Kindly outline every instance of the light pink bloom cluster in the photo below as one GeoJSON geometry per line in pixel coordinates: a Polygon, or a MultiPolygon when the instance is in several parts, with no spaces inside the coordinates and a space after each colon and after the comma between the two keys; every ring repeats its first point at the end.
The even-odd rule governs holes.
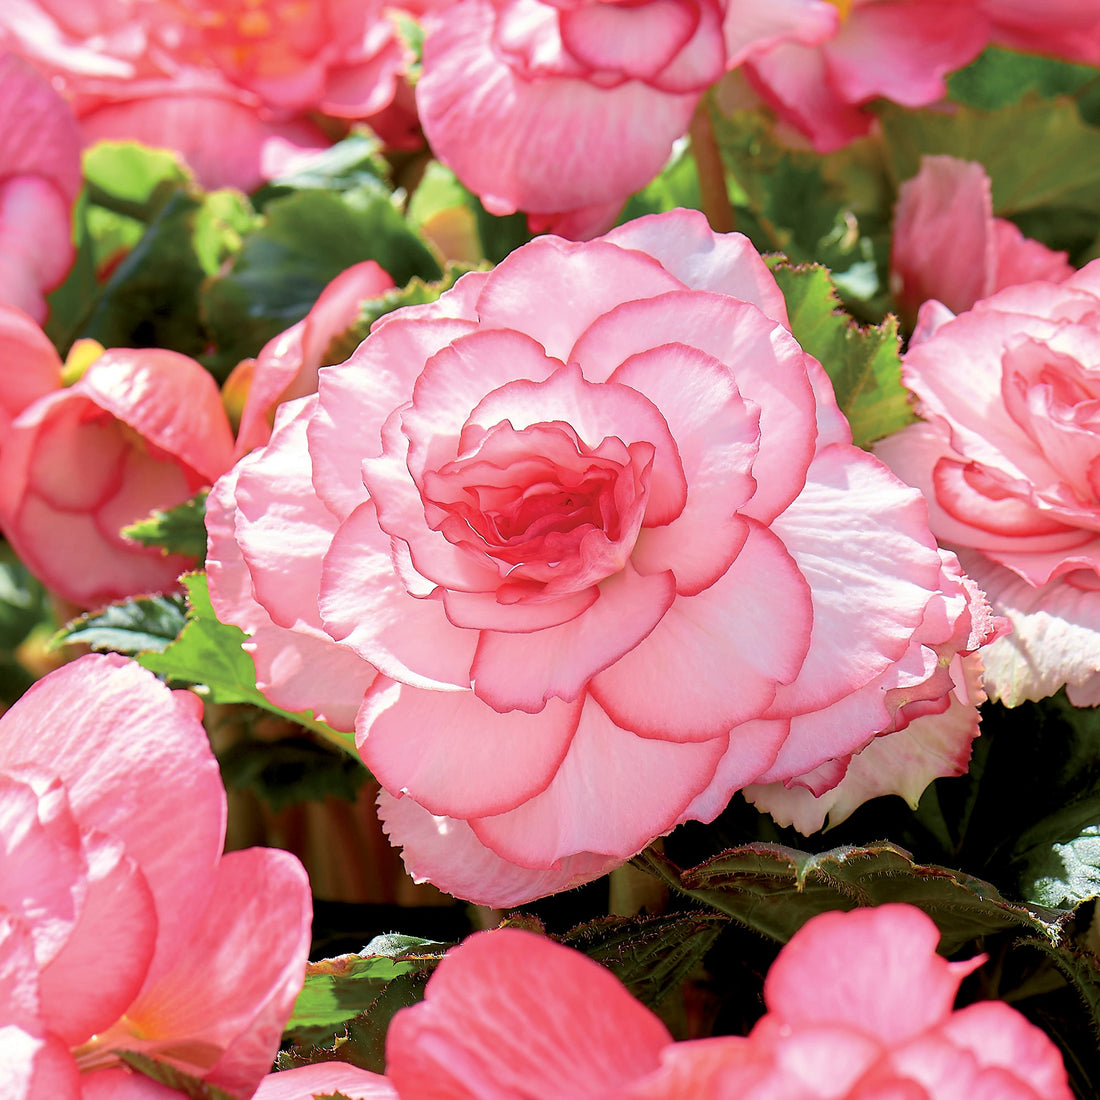
{"type": "Polygon", "coordinates": [[[509,929],[475,935],[447,954],[428,983],[424,1002],[396,1014],[387,1036],[385,1078],[341,1064],[316,1065],[269,1076],[255,1100],[305,1100],[337,1091],[362,1100],[476,1100],[558,1096],[586,1100],[674,1100],[727,1097],[749,1100],[960,1100],[981,1096],[1010,1100],[1069,1100],[1072,1096],[1059,1052],[1047,1036],[1006,1003],[986,1002],[952,1010],[960,983],[985,957],[952,964],[936,954],[939,930],[922,911],[902,904],[826,914],[811,919],[780,952],[765,981],[766,1013],[747,1038],[727,1037],[675,1043],[658,1018],[634,1000],[612,975],[585,956],[531,933],[509,929]]]}
{"type": "MultiPolygon", "coordinates": [[[[261,689],[280,707],[306,709],[356,734],[361,755],[383,786],[380,815],[413,874],[459,896],[511,905],[599,876],[684,820],[710,820],[747,784],[797,783],[820,795],[842,781],[851,757],[879,736],[947,714],[966,674],[956,657],[977,648],[993,629],[986,606],[934,544],[922,500],[852,442],[824,372],[787,331],[785,300],[746,238],[714,235],[698,213],[680,211],[636,221],[586,245],[540,237],[489,272],[468,274],[436,303],[390,313],[346,363],[321,370],[318,396],[282,406],[271,440],[218,482],[207,505],[210,586],[218,616],[249,631],[261,689]]],[[[963,758],[978,726],[975,709],[965,710],[963,758]]]]}
{"type": "Polygon", "coordinates": [[[44,294],[62,282],[73,260],[72,206],[81,187],[80,138],[77,123],[66,103],[34,69],[16,55],[0,51],[0,302],[20,308],[42,323],[47,311],[44,294]]]}
{"type": "Polygon", "coordinates": [[[530,213],[532,226],[582,240],[610,227],[626,197],[657,175],[670,155],[674,140],[686,132],[701,94],[752,49],[782,39],[817,42],[834,30],[837,12],[822,0],[760,4],[758,0],[647,0],[629,4],[597,0],[462,0],[441,8],[429,22],[416,101],[431,149],[494,214],[530,213]]]}
{"type": "Polygon", "coordinates": [[[912,325],[923,302],[935,299],[957,314],[1006,286],[1033,281],[1061,282],[1075,272],[1064,252],[1054,252],[1036,240],[1026,238],[1013,223],[993,216],[991,184],[981,164],[946,156],[925,156],[917,176],[903,183],[899,191],[891,248],[891,288],[903,317],[912,325]]]}
{"type": "Polygon", "coordinates": [[[227,802],[201,720],[201,704],[192,693],[172,692],[133,662],[115,655],[82,657],[39,681],[0,720],[0,1088],[6,1100],[114,1100],[178,1095],[128,1071],[118,1059],[118,1051],[143,1052],[242,1098],[250,1096],[269,1067],[303,977],[312,917],[308,881],[297,859],[279,850],[253,849],[222,856],[227,802]]]}
{"type": "Polygon", "coordinates": [[[1094,0],[1062,0],[1044,5],[1008,0],[832,0],[841,15],[836,32],[818,45],[786,40],[751,54],[744,69],[753,86],[784,120],[800,130],[820,153],[834,151],[868,132],[874,119],[865,106],[879,96],[911,108],[931,104],[946,96],[945,75],[969,63],[990,43],[1092,63],[1100,62],[1100,12],[1094,0]]]}
{"type": "Polygon", "coordinates": [[[232,434],[214,378],[197,362],[175,352],[157,349],[104,349],[79,341],[69,362],[76,372],[90,359],[78,381],[62,385],[63,364],[43,332],[20,311],[0,307],[0,343],[6,361],[0,369],[0,529],[29,569],[51,589],[79,606],[91,606],[126,596],[172,588],[192,560],[124,539],[120,529],[147,517],[154,509],[167,509],[188,500],[232,465],[232,434]]]}
{"type": "Polygon", "coordinates": [[[1075,706],[1100,704],[1100,321],[1100,263],[1094,262],[1062,283],[1034,282],[1004,289],[956,317],[936,302],[922,308],[918,340],[905,357],[903,376],[925,421],[882,441],[875,450],[901,477],[923,490],[929,502],[932,527],[943,543],[957,548],[964,565],[989,594],[997,610],[1011,622],[1015,631],[985,651],[987,690],[1010,705],[1047,696],[1065,685],[1075,706]]]}
{"type": "Polygon", "coordinates": [[[134,140],[179,151],[206,187],[236,186],[248,190],[276,172],[289,154],[328,145],[325,135],[306,117],[312,111],[348,119],[369,116],[389,106],[407,59],[394,27],[374,0],[128,0],[69,0],[65,5],[35,0],[11,0],[0,9],[0,43],[24,55],[59,85],[74,105],[86,143],[101,139],[134,140]]]}

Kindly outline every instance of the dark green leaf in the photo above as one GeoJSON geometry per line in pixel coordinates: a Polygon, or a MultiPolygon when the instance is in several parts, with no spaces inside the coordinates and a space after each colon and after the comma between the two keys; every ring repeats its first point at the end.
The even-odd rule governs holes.
{"type": "Polygon", "coordinates": [[[260,203],[273,197],[284,196],[290,191],[315,190],[330,192],[371,191],[378,194],[389,194],[386,184],[387,164],[379,154],[380,144],[376,138],[357,132],[333,145],[323,153],[311,157],[303,166],[272,180],[256,197],[260,203]]]}
{"type": "Polygon", "coordinates": [[[160,652],[146,652],[138,656],[139,663],[151,671],[176,683],[202,686],[207,697],[218,703],[247,703],[279,715],[312,730],[340,748],[357,756],[352,734],[339,732],[313,717],[312,712],[290,713],[272,705],[255,686],[255,670],[252,660],[240,646],[247,636],[238,628],[218,621],[211,607],[205,574],[189,573],[183,579],[187,592],[189,609],[186,624],[176,641],[160,652]]]}
{"type": "Polygon", "coordinates": [[[1074,93],[1097,77],[1096,69],[1087,66],[1071,64],[1051,58],[1019,53],[992,47],[986,50],[969,66],[952,74],[948,80],[949,97],[956,102],[987,110],[991,110],[1014,104],[1032,91],[1046,98],[1074,93]]]}
{"type": "Polygon", "coordinates": [[[123,536],[135,540],[143,545],[160,547],[168,553],[184,555],[202,562],[206,553],[205,504],[207,492],[203,490],[195,497],[167,511],[156,510],[148,518],[122,529],[123,536]]]}
{"type": "Polygon", "coordinates": [[[773,272],[786,299],[792,332],[803,348],[821,362],[833,383],[840,408],[850,420],[855,444],[864,446],[901,428],[915,420],[902,379],[896,318],[889,317],[877,327],[861,327],[842,311],[826,269],[817,265],[794,267],[780,261],[773,264],[773,272]]]}
{"type": "Polygon", "coordinates": [[[265,208],[266,224],[247,237],[229,272],[208,281],[202,292],[202,314],[217,346],[211,365],[219,369],[231,367],[244,358],[256,355],[265,343],[305,316],[327,284],[347,268],[363,260],[376,260],[400,286],[417,276],[431,280],[443,274],[427,248],[407,226],[388,195],[355,191],[342,194],[304,189],[271,201],[265,208]]]}
{"type": "Polygon", "coordinates": [[[359,760],[305,738],[289,737],[277,740],[247,739],[238,741],[218,756],[223,781],[228,788],[250,790],[277,812],[291,805],[309,801],[324,801],[328,796],[354,802],[369,773],[359,760]]]}
{"type": "Polygon", "coordinates": [[[193,1100],[236,1100],[232,1095],[208,1083],[193,1077],[174,1067],[158,1061],[144,1054],[118,1050],[117,1055],[121,1060],[139,1073],[193,1100]]]}
{"type": "Polygon", "coordinates": [[[178,637],[186,623],[185,600],[180,594],[129,599],[83,615],[69,623],[53,639],[53,645],[65,643],[86,645],[95,650],[109,650],[129,655],[162,651],[178,637]]]}

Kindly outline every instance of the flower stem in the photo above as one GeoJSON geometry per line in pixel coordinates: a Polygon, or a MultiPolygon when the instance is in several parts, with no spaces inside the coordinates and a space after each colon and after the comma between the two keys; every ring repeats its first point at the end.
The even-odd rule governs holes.
{"type": "Polygon", "coordinates": [[[701,200],[701,206],[713,231],[722,233],[731,232],[736,228],[735,214],[727,192],[725,174],[711,119],[708,103],[705,96],[698,103],[689,130],[692,154],[696,164],[701,200]]]}

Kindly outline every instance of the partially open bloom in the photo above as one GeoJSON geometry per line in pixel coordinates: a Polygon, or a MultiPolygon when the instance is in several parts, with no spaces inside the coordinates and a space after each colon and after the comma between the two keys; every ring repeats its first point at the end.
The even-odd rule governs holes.
{"type": "Polygon", "coordinates": [[[44,293],[55,288],[64,278],[73,260],[72,208],[81,184],[79,128],[70,108],[38,72],[16,55],[0,50],[0,302],[20,308],[41,323],[47,315],[44,293]]]}
{"type": "Polygon", "coordinates": [[[509,928],[474,935],[448,953],[429,981],[423,1001],[396,1014],[386,1039],[386,1078],[345,1066],[317,1065],[268,1077],[257,1100],[307,1100],[338,1088],[349,1096],[384,1099],[523,1100],[535,1096],[571,1097],[577,1100],[715,1100],[721,1096],[750,1100],[868,1100],[875,1098],[950,1100],[979,1096],[1033,1100],[1071,1100],[1060,1053],[1047,1036],[1006,1003],[986,1002],[952,1010],[960,982],[985,960],[951,963],[935,953],[940,932],[926,914],[905,904],[822,914],[808,921],[778,955],[764,982],[767,1012],[747,1037],[724,1037],[675,1043],[659,1019],[635,1000],[609,972],[580,953],[531,933],[509,928]]]}
{"type": "Polygon", "coordinates": [[[129,0],[111,5],[89,0],[61,5],[25,0],[0,11],[0,41],[29,59],[56,82],[72,102],[87,142],[103,139],[132,140],[179,150],[206,187],[236,186],[249,190],[277,171],[288,154],[327,145],[326,137],[306,116],[313,111],[346,118],[362,118],[383,110],[391,101],[407,59],[394,27],[376,2],[347,4],[334,0],[129,0]]]}
{"type": "Polygon", "coordinates": [[[674,141],[687,130],[700,95],[753,46],[787,36],[814,42],[831,31],[836,13],[822,0],[808,0],[770,10],[742,0],[650,0],[629,4],[590,0],[463,0],[440,9],[429,22],[417,99],[424,132],[433,151],[494,214],[527,211],[534,227],[581,240],[610,227],[624,200],[655,177],[668,159],[674,141]]]}
{"type": "Polygon", "coordinates": [[[297,859],[279,850],[251,849],[222,856],[227,802],[201,720],[201,704],[192,693],[172,692],[136,664],[117,655],[83,657],[44,678],[0,718],[0,1062],[5,1100],[89,1100],[117,1096],[159,1096],[168,1090],[131,1075],[116,1052],[133,1051],[158,1059],[240,1097],[249,1097],[268,1069],[301,983],[309,941],[311,910],[308,881],[297,859]]]}
{"type": "Polygon", "coordinates": [[[1001,289],[1018,283],[1045,280],[1058,283],[1074,273],[1065,252],[1054,252],[1036,240],[1026,238],[1013,223],[993,216],[991,184],[981,164],[947,156],[923,156],[919,173],[900,187],[891,246],[891,287],[903,317],[912,325],[922,302],[935,299],[957,314],[1001,289]]]}
{"type": "Polygon", "coordinates": [[[745,784],[795,780],[819,794],[840,782],[850,757],[876,738],[950,706],[955,655],[977,648],[992,628],[985,607],[933,543],[922,500],[851,440],[824,372],[787,331],[785,300],[746,238],[714,235],[700,214],[679,211],[639,220],[583,246],[543,237],[512,254],[492,272],[468,274],[436,303],[388,314],[346,363],[321,370],[318,395],[282,407],[271,441],[218,482],[208,504],[210,585],[216,611],[250,633],[261,689],[282,706],[311,707],[346,729],[354,717],[359,752],[383,786],[380,814],[412,873],[462,897],[508,905],[595,878],[685,819],[711,820],[745,784]]]}
{"type": "Polygon", "coordinates": [[[306,317],[268,342],[255,360],[246,360],[235,369],[226,383],[225,392],[245,391],[237,435],[236,454],[241,455],[268,441],[277,404],[316,392],[318,369],[325,364],[329,347],[356,322],[362,302],[382,295],[394,286],[392,278],[375,261],[364,261],[347,269],[326,286],[306,317]]]}
{"type": "MultiPolygon", "coordinates": [[[[157,349],[104,349],[81,342],[71,357],[94,359],[74,385],[60,388],[61,362],[53,353],[58,387],[24,406],[0,439],[0,529],[29,569],[48,587],[79,606],[90,606],[126,596],[171,588],[192,560],[143,546],[121,536],[121,529],[148,516],[154,510],[177,506],[214,481],[233,461],[232,433],[214,380],[197,362],[175,352],[157,349]]],[[[23,325],[16,353],[30,346],[39,368],[44,368],[50,350],[37,341],[28,346],[23,325]]],[[[20,370],[17,360],[11,359],[4,370],[20,370]]]]}
{"type": "Polygon", "coordinates": [[[1015,630],[984,651],[986,690],[1009,705],[1053,694],[1065,684],[1075,705],[1100,704],[1100,383],[1100,263],[1094,262],[1062,283],[1036,282],[1006,288],[956,317],[936,302],[923,307],[916,340],[905,358],[903,376],[925,421],[880,442],[875,451],[904,479],[922,488],[929,502],[932,528],[944,544],[957,549],[960,559],[1015,630]]]}

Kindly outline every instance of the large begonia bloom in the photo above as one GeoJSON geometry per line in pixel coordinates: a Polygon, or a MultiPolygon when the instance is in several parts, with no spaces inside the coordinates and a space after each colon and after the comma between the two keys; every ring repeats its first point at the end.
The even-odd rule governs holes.
{"type": "Polygon", "coordinates": [[[984,651],[986,689],[1009,705],[1051,695],[1064,685],[1076,706],[1100,703],[1100,387],[1100,263],[1094,262],[1062,283],[1028,283],[1005,289],[955,317],[936,302],[923,307],[915,342],[904,359],[903,376],[925,421],[880,442],[875,451],[905,480],[921,488],[929,501],[932,528],[944,544],[956,548],[966,568],[989,594],[996,610],[1012,623],[1014,631],[984,651]]]}
{"type": "Polygon", "coordinates": [[[1022,234],[1013,223],[993,216],[991,181],[980,164],[947,156],[924,156],[917,176],[903,183],[898,194],[891,248],[891,287],[903,317],[912,324],[923,301],[936,299],[957,314],[1006,286],[1033,281],[1061,282],[1075,272],[1064,252],[1056,252],[1022,234]]]}
{"type": "Polygon", "coordinates": [[[201,720],[201,704],[192,693],[171,692],[152,675],[119,655],[82,657],[36,683],[0,720],[0,1056],[7,1100],[87,1100],[110,1096],[158,1097],[167,1091],[123,1067],[118,1051],[143,1052],[240,1097],[249,1097],[268,1069],[303,978],[312,910],[308,882],[299,861],[281,850],[253,849],[222,856],[227,801],[201,720]]]}
{"type": "Polygon", "coordinates": [[[700,95],[753,46],[787,36],[815,42],[831,32],[837,13],[822,0],[798,0],[778,5],[770,14],[740,0],[648,0],[630,4],[593,0],[461,0],[438,11],[429,21],[416,97],[424,132],[433,151],[494,214],[529,213],[534,226],[580,240],[609,227],[626,197],[656,176],[668,159],[674,141],[686,132],[700,95]]]}
{"type": "Polygon", "coordinates": [[[517,903],[599,876],[684,820],[711,820],[746,783],[801,782],[819,794],[840,782],[850,757],[875,738],[950,707],[955,655],[977,648],[992,628],[986,608],[934,544],[921,498],[853,444],[823,369],[790,336],[783,296],[745,237],[714,235],[696,211],[641,218],[587,245],[540,237],[488,272],[468,274],[436,303],[385,316],[346,363],[321,369],[318,395],[281,407],[271,441],[218,482],[208,502],[210,588],[218,616],[249,630],[261,689],[280,706],[312,707],[344,727],[354,712],[359,752],[383,786],[380,815],[411,871],[454,894],[500,905],[517,903]]]}
{"type": "Polygon", "coordinates": [[[326,356],[330,348],[357,320],[363,301],[379,297],[395,286],[392,277],[374,261],[363,261],[345,270],[326,286],[305,318],[269,341],[254,360],[246,360],[235,368],[227,382],[223,395],[237,388],[246,390],[237,436],[236,454],[240,456],[268,441],[277,404],[316,392],[318,369],[327,362],[326,356]]]}
{"type": "MultiPolygon", "coordinates": [[[[134,594],[170,589],[193,560],[123,538],[120,530],[155,511],[179,505],[210,484],[233,463],[233,438],[215,381],[197,362],[177,353],[158,349],[116,349],[99,354],[74,385],[54,390],[25,405],[0,438],[0,528],[28,568],[51,589],[79,606],[90,606],[134,594]]],[[[41,374],[50,358],[43,344],[29,345],[41,374]]],[[[24,324],[17,335],[16,355],[28,348],[24,324]]],[[[20,370],[13,359],[5,369],[20,370]]],[[[62,366],[54,354],[58,376],[62,366]]]]}
{"type": "Polygon", "coordinates": [[[407,62],[406,52],[380,3],[337,0],[124,0],[118,3],[81,0],[60,5],[33,0],[12,0],[0,13],[0,42],[29,59],[56,83],[72,102],[87,142],[103,139],[134,140],[178,150],[206,187],[234,186],[249,190],[279,171],[289,154],[327,146],[325,135],[307,117],[313,111],[343,118],[363,118],[388,107],[407,62]]]}
{"type": "Polygon", "coordinates": [[[71,109],[41,75],[17,55],[0,50],[0,303],[18,307],[41,323],[48,313],[44,294],[62,282],[73,261],[72,208],[81,185],[80,133],[71,109]]]}
{"type": "Polygon", "coordinates": [[[1069,1100],[1071,1094],[1060,1054],[1048,1037],[1007,1004],[988,1002],[952,1009],[961,980],[984,961],[949,962],[935,953],[940,934],[930,918],[910,905],[820,914],[808,922],[777,955],[764,984],[767,1012],[747,1037],[724,1037],[675,1043],[659,1019],[634,999],[611,973],[581,953],[529,932],[507,928],[473,935],[448,953],[429,980],[423,1002],[396,1013],[386,1038],[386,1077],[341,1065],[318,1065],[269,1076],[256,1100],[311,1100],[337,1085],[350,1096],[382,1100],[529,1100],[682,1100],[686,1097],[755,1100],[902,1100],[958,1100],[978,1096],[1010,1100],[1069,1100]]]}

